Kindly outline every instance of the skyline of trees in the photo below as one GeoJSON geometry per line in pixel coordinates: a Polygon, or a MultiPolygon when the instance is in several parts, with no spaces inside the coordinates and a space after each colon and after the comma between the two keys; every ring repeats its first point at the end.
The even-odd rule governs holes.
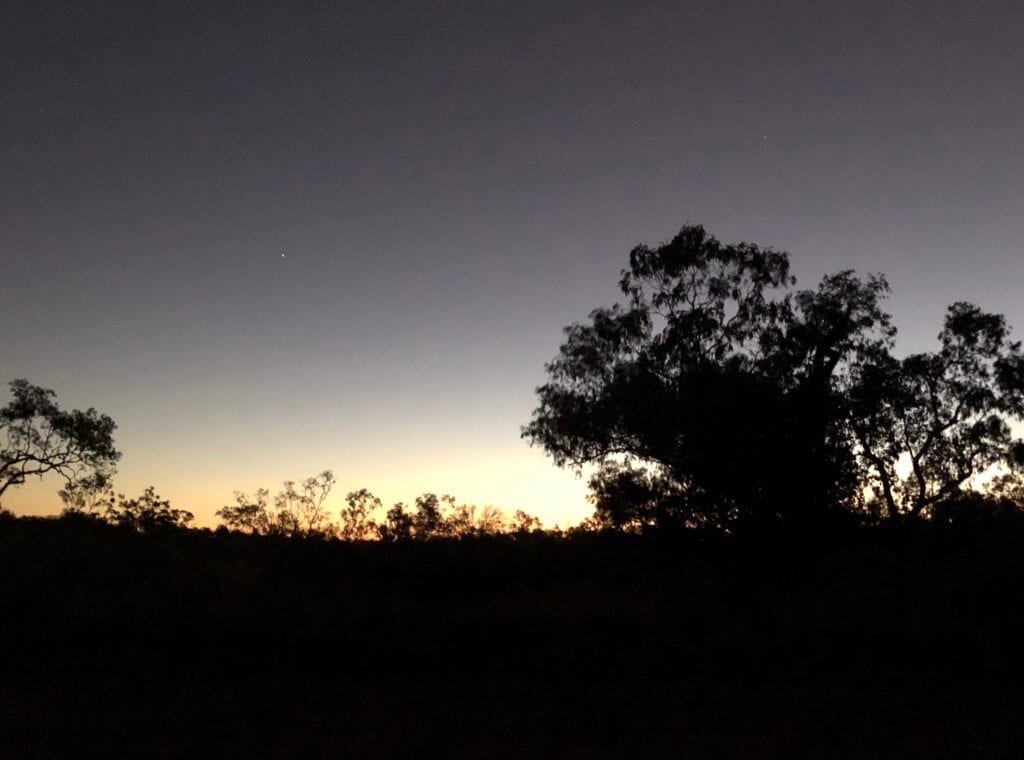
{"type": "MultiPolygon", "coordinates": [[[[536,390],[540,403],[520,434],[565,468],[595,467],[588,481],[595,512],[580,527],[634,530],[668,526],[728,531],[740,523],[808,525],[842,516],[871,521],[943,514],[975,492],[1020,505],[1024,487],[1024,441],[1014,437],[1011,424],[1024,422],[1024,352],[1003,317],[962,301],[948,307],[935,351],[894,357],[896,329],[883,305],[891,290],[884,276],[844,270],[824,276],[814,288],[796,290],[788,253],[747,243],[724,245],[698,225],[686,225],[667,244],[635,246],[618,282],[625,301],[591,311],[587,322],[568,325],[558,355],[545,366],[549,380],[536,390]]],[[[114,421],[94,409],[63,411],[51,391],[18,378],[8,384],[14,399],[0,410],[0,496],[30,479],[55,472],[65,483],[59,494],[67,510],[142,529],[188,525],[195,517],[160,498],[152,486],[133,499],[112,490],[120,453],[113,444],[114,421]]],[[[227,529],[262,535],[327,536],[350,541],[469,536],[539,529],[540,520],[520,510],[511,517],[492,507],[458,504],[452,496],[427,493],[389,507],[365,488],[349,492],[339,510],[327,504],[336,479],[330,469],[301,481],[285,481],[280,491],[235,492],[235,501],[214,513],[227,529]]]]}
{"type": "MultiPolygon", "coordinates": [[[[55,401],[55,392],[19,379],[7,383],[14,398],[0,413],[0,495],[32,478],[56,472],[65,482],[57,494],[63,505],[62,515],[82,515],[142,532],[171,528],[187,528],[195,519],[193,512],[172,507],[168,500],[161,498],[152,484],[134,498],[114,491],[114,477],[121,454],[113,445],[114,420],[94,409],[63,411],[55,401]]],[[[224,506],[215,513],[225,528],[260,535],[315,536],[345,540],[398,540],[408,538],[462,537],[510,532],[528,532],[542,529],[542,521],[520,509],[509,519],[497,507],[457,504],[453,496],[425,493],[415,499],[415,510],[410,513],[402,502],[384,512],[382,501],[364,488],[349,493],[335,523],[326,501],[337,480],[331,470],[325,470],[298,483],[288,480],[272,498],[268,489],[260,488],[251,496],[242,491],[235,492],[236,504],[224,506]]]]}
{"type": "Polygon", "coordinates": [[[235,492],[236,504],[223,506],[216,514],[225,528],[255,535],[316,536],[336,538],[346,541],[379,540],[389,542],[414,539],[451,538],[529,532],[542,529],[542,521],[519,509],[509,519],[501,510],[491,506],[480,507],[470,504],[459,504],[453,496],[424,493],[417,497],[411,510],[404,502],[397,502],[386,511],[382,501],[366,488],[348,492],[338,513],[338,522],[332,521],[324,504],[335,482],[333,472],[327,470],[302,482],[302,491],[296,491],[294,482],[286,480],[281,491],[271,499],[268,489],[258,489],[252,497],[243,492],[235,492]]]}

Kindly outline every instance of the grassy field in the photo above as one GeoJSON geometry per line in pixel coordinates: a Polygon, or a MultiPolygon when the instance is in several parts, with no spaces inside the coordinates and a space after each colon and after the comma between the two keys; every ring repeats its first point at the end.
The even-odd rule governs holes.
{"type": "Polygon", "coordinates": [[[190,531],[142,535],[80,520],[6,519],[0,523],[0,645],[4,654],[0,687],[0,756],[290,757],[447,756],[512,757],[919,758],[1024,757],[1021,677],[1024,673],[1024,527],[1014,522],[963,527],[895,526],[811,535],[742,535],[733,537],[584,535],[564,539],[538,535],[388,544],[353,544],[190,531]]]}

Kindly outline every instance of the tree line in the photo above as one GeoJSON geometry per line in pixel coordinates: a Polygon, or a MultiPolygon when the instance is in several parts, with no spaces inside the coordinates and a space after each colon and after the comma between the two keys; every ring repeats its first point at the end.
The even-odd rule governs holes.
{"type": "MultiPolygon", "coordinates": [[[[395,541],[531,533],[543,530],[543,524],[538,518],[519,509],[510,517],[496,507],[457,503],[453,496],[424,493],[416,498],[411,508],[400,501],[385,511],[382,501],[366,488],[349,492],[335,518],[326,502],[337,481],[331,469],[297,482],[285,481],[280,491],[272,496],[268,489],[261,488],[251,495],[241,491],[235,492],[235,503],[224,506],[215,512],[223,529],[259,536],[312,537],[350,541],[395,541]]],[[[192,512],[174,508],[150,486],[136,499],[115,493],[108,477],[94,474],[85,479],[69,483],[59,491],[64,515],[85,516],[144,532],[166,528],[187,528],[194,519],[192,512]]]]}
{"type": "MultiPolygon", "coordinates": [[[[57,405],[54,392],[20,379],[8,383],[14,399],[0,411],[0,429],[6,440],[0,455],[0,495],[32,478],[56,472],[65,482],[59,493],[65,515],[83,516],[144,532],[170,528],[187,528],[194,519],[193,512],[175,508],[151,486],[132,499],[113,490],[113,476],[121,454],[113,444],[114,421],[94,409],[66,412],[57,405]]],[[[225,529],[257,535],[391,541],[536,532],[544,527],[539,519],[519,509],[509,518],[500,509],[457,503],[453,496],[425,493],[416,498],[412,508],[400,502],[385,511],[382,501],[365,488],[348,493],[335,520],[326,502],[336,482],[333,472],[326,470],[299,483],[287,480],[273,498],[267,489],[259,489],[252,495],[236,491],[234,504],[224,506],[215,513],[225,529]]]]}
{"type": "Polygon", "coordinates": [[[258,489],[253,496],[236,491],[235,504],[225,506],[215,513],[226,528],[256,535],[315,536],[332,537],[348,541],[375,540],[389,541],[494,535],[511,532],[527,533],[543,529],[541,520],[518,509],[509,520],[500,509],[457,503],[453,496],[425,493],[415,499],[413,509],[400,502],[385,511],[381,500],[365,488],[349,492],[335,522],[325,507],[326,500],[335,482],[333,472],[327,470],[307,479],[298,486],[292,481],[285,481],[283,489],[271,498],[268,489],[258,489]]]}
{"type": "MultiPolygon", "coordinates": [[[[547,452],[557,465],[590,470],[589,485],[595,512],[581,527],[636,531],[662,527],[730,531],[740,525],[813,525],[838,518],[863,523],[912,519],[951,520],[962,514],[1024,507],[1024,442],[1014,436],[1010,425],[1024,421],[1024,354],[1003,317],[962,301],[948,306],[934,351],[895,357],[896,327],[882,305],[890,290],[885,276],[844,270],[824,277],[816,288],[797,290],[787,253],[746,243],[724,245],[698,225],[687,225],[667,244],[634,247],[618,282],[625,301],[592,311],[587,322],[569,325],[557,356],[545,366],[549,380],[537,389],[539,404],[521,436],[547,452]]],[[[9,384],[14,399],[0,412],[0,496],[30,478],[55,473],[66,482],[61,494],[67,509],[140,529],[189,525],[194,515],[173,508],[150,488],[134,500],[113,492],[110,482],[120,455],[113,443],[114,421],[93,409],[65,412],[56,404],[53,392],[20,379],[9,384]]],[[[537,530],[540,521],[520,510],[509,519],[495,509],[456,504],[452,497],[422,494],[411,507],[399,502],[388,509],[367,489],[349,492],[336,520],[325,507],[335,476],[325,471],[298,484],[288,481],[280,492],[236,493],[236,503],[216,511],[225,528],[263,535],[320,535],[352,540],[396,540],[537,530]]]]}

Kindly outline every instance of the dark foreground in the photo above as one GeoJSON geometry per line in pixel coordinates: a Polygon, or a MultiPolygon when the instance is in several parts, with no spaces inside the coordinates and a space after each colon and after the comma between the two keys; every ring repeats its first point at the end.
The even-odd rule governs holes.
{"type": "Polygon", "coordinates": [[[263,539],[194,531],[142,536],[85,521],[0,520],[0,757],[326,757],[353,756],[836,758],[1024,757],[1024,525],[1008,523],[942,529],[926,526],[833,532],[809,537],[759,535],[712,539],[583,535],[568,540],[534,536],[387,545],[263,539]]]}

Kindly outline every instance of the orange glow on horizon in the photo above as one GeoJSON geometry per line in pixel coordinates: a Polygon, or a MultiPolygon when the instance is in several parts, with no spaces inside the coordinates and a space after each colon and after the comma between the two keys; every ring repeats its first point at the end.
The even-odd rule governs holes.
{"type": "MultiPolygon", "coordinates": [[[[546,528],[571,526],[590,515],[593,509],[586,501],[586,481],[554,466],[538,452],[527,450],[518,456],[507,456],[496,464],[483,458],[464,458],[458,466],[440,466],[440,462],[428,460],[416,466],[403,461],[400,468],[386,462],[366,468],[361,476],[329,465],[308,467],[294,471],[256,472],[232,468],[190,473],[187,477],[171,477],[172,472],[128,465],[121,467],[114,481],[114,490],[132,498],[150,484],[175,507],[187,509],[195,514],[194,527],[215,527],[220,523],[213,513],[224,505],[233,503],[235,490],[251,494],[261,487],[276,493],[284,480],[300,481],[325,469],[333,469],[337,481],[328,500],[329,510],[335,520],[348,492],[365,487],[382,501],[385,509],[400,501],[409,506],[422,493],[450,494],[461,504],[497,507],[508,517],[520,509],[541,519],[546,528]]],[[[3,506],[19,515],[56,515],[63,509],[57,493],[63,484],[58,478],[47,478],[42,481],[34,480],[5,494],[3,506]]]]}

